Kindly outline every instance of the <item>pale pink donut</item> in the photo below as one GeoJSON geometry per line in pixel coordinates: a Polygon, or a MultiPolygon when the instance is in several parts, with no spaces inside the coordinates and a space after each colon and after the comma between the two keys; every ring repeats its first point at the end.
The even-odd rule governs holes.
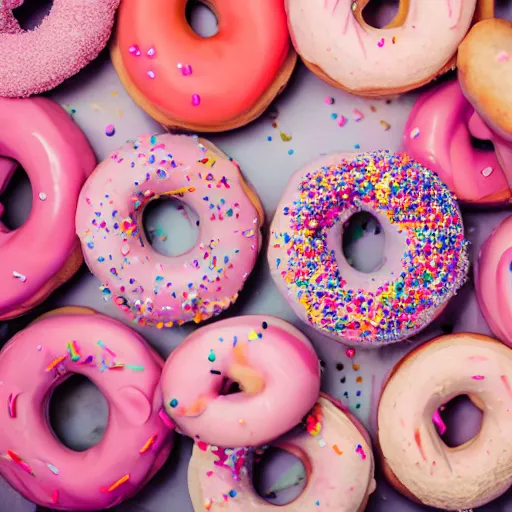
{"type": "Polygon", "coordinates": [[[3,8],[0,4],[0,52],[2,68],[0,75],[0,96],[9,97],[24,97],[44,92],[52,89],[79,71],[97,56],[107,43],[114,23],[114,15],[121,0],[54,0],[51,11],[38,27],[29,31],[22,30],[10,10],[21,5],[23,1],[7,2],[3,8]]]}
{"type": "Polygon", "coordinates": [[[98,510],[108,508],[135,494],[163,465],[172,447],[172,423],[162,411],[162,400],[158,385],[163,361],[138,334],[122,324],[104,315],[74,314],[55,315],[43,318],[17,334],[0,352],[0,403],[5,404],[0,409],[0,474],[26,498],[40,505],[59,510],[98,510]],[[109,418],[103,441],[84,452],[75,452],[62,445],[54,435],[48,421],[48,405],[52,391],[72,374],[84,375],[97,385],[109,403],[109,418]]]}
{"type": "Polygon", "coordinates": [[[182,432],[199,442],[226,447],[253,446],[263,445],[283,434],[299,423],[318,398],[320,387],[320,372],[318,358],[309,340],[299,331],[289,324],[277,318],[265,316],[242,316],[221,321],[195,331],[173,352],[167,361],[162,374],[161,384],[166,410],[182,432]],[[230,382],[238,382],[242,392],[223,396],[222,392],[230,382]]]}

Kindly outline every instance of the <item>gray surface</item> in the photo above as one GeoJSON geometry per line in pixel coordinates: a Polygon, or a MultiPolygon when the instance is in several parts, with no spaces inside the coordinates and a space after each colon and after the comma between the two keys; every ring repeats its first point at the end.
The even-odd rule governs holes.
{"type": "MultiPolygon", "coordinates": [[[[267,216],[266,229],[288,179],[294,171],[322,153],[354,149],[358,143],[361,150],[399,149],[402,131],[415,96],[411,94],[390,101],[360,99],[333,89],[300,66],[284,95],[276,101],[278,129],[272,127],[273,116],[266,115],[246,128],[209,138],[240,163],[244,173],[260,194],[267,216]],[[341,129],[331,117],[332,113],[345,114],[351,121],[341,129]],[[366,116],[358,124],[352,120],[354,107],[366,116]],[[293,138],[290,142],[283,142],[279,129],[293,138]],[[334,106],[323,103],[325,96],[335,98],[334,106]],[[388,122],[392,126],[386,131],[380,121],[388,122]]],[[[299,322],[271,281],[265,257],[263,253],[237,304],[228,311],[227,316],[254,313],[276,315],[292,323],[312,339],[320,357],[326,362],[322,389],[346,403],[374,434],[375,424],[375,409],[382,380],[393,364],[418,342],[408,342],[379,350],[358,351],[352,361],[347,358],[344,347],[323,337],[299,322]],[[336,370],[337,363],[343,363],[344,371],[336,370]],[[352,362],[360,366],[358,371],[353,369],[352,362]],[[364,380],[360,384],[355,381],[359,376],[364,380]]],[[[76,110],[74,118],[88,136],[99,159],[104,158],[126,140],[148,132],[160,132],[161,128],[136,107],[121,86],[105,54],[84,71],[50,95],[60,103],[76,110]],[[105,136],[105,126],[115,124],[116,134],[112,137],[105,136]]],[[[182,439],[164,468],[150,484],[130,502],[117,507],[118,511],[143,512],[192,511],[186,484],[186,473],[191,447],[190,441],[182,439]]],[[[100,437],[107,413],[106,406],[96,400],[97,391],[90,385],[83,385],[74,391],[63,390],[59,397],[58,430],[67,443],[77,448],[89,445],[100,437]]],[[[35,312],[4,327],[11,334],[43,311],[67,304],[90,306],[128,324],[118,309],[102,300],[98,281],[85,269],[35,312]]],[[[452,302],[443,316],[417,339],[426,340],[449,329],[490,334],[476,303],[471,281],[452,302]]],[[[160,250],[176,251],[183,245],[187,223],[180,212],[169,215],[169,206],[153,214],[146,223],[168,235],[168,242],[157,242],[160,250]]],[[[465,223],[468,236],[472,242],[472,257],[476,256],[480,246],[500,220],[510,214],[505,211],[465,211],[465,223]]],[[[369,506],[370,511],[418,511],[424,509],[399,496],[380,480],[369,506]]],[[[139,327],[139,331],[165,357],[195,326],[187,325],[180,328],[162,331],[139,327]]],[[[27,186],[14,186],[7,206],[9,215],[16,225],[27,213],[30,196],[27,186]]],[[[2,509],[23,512],[34,508],[17,498],[16,494],[1,485],[2,509]]],[[[356,258],[360,258],[379,242],[370,229],[355,246],[356,258]]],[[[493,511],[512,510],[512,498],[506,498],[480,510],[493,511]]],[[[465,418],[469,413],[464,409],[458,416],[458,427],[475,429],[465,418]]],[[[468,434],[453,426],[455,436],[468,434]]],[[[188,233],[188,237],[192,242],[195,235],[188,233]]]]}

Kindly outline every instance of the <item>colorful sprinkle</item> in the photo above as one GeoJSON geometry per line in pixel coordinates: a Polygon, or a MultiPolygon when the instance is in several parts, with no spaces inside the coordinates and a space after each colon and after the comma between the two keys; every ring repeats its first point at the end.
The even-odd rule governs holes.
{"type": "Polygon", "coordinates": [[[410,138],[413,139],[417,138],[420,134],[420,129],[417,127],[413,129],[410,134],[410,138]]]}
{"type": "Polygon", "coordinates": [[[214,351],[210,349],[209,355],[208,356],[208,360],[213,363],[214,361],[215,363],[216,357],[214,351]]]}
{"type": "Polygon", "coordinates": [[[340,115],[340,116],[337,123],[339,127],[343,127],[347,124],[348,120],[344,115],[340,115]]]}
{"type": "Polygon", "coordinates": [[[143,454],[147,452],[154,444],[158,436],[156,434],[152,436],[148,439],[148,440],[140,450],[140,454],[143,454]]]}
{"type": "Polygon", "coordinates": [[[48,463],[46,463],[46,465],[51,472],[55,475],[59,475],[60,472],[58,468],[52,464],[48,463]]]}
{"type": "Polygon", "coordinates": [[[40,192],[38,197],[41,201],[45,201],[47,198],[47,194],[43,192],[40,192]]]}
{"type": "Polygon", "coordinates": [[[364,114],[358,109],[354,109],[353,112],[354,117],[354,121],[358,122],[364,119],[364,114]]]}
{"type": "Polygon", "coordinates": [[[201,102],[200,96],[197,94],[193,94],[192,97],[192,105],[195,106],[199,106],[201,102]]]}
{"type": "Polygon", "coordinates": [[[383,38],[381,38],[378,42],[378,44],[377,42],[378,47],[382,48],[383,47],[385,43],[385,39],[383,38]]]}
{"type": "Polygon", "coordinates": [[[107,492],[109,493],[114,491],[124,484],[130,480],[130,474],[126,474],[107,488],[101,488],[100,490],[103,492],[107,492]]]}
{"type": "Polygon", "coordinates": [[[335,99],[332,97],[327,96],[327,97],[324,98],[324,103],[327,105],[333,105],[335,103],[335,99]]]}
{"type": "Polygon", "coordinates": [[[485,177],[489,177],[493,172],[493,168],[489,166],[489,167],[482,169],[481,174],[485,177]]]}
{"type": "Polygon", "coordinates": [[[16,402],[18,395],[19,394],[12,394],[12,392],[9,396],[8,401],[8,408],[9,416],[12,418],[16,418],[16,402]]]}
{"type": "Polygon", "coordinates": [[[62,356],[61,356],[52,361],[46,368],[46,372],[50,372],[51,371],[65,360],[68,356],[67,354],[62,356]]]}
{"type": "Polygon", "coordinates": [[[446,424],[444,422],[440,414],[439,410],[440,409],[436,410],[432,418],[432,420],[438,432],[441,436],[445,434],[447,430],[446,424]]]}
{"type": "Polygon", "coordinates": [[[485,378],[484,376],[480,375],[476,375],[472,376],[472,379],[474,380],[481,381],[479,380],[484,380],[485,378]]]}
{"type": "Polygon", "coordinates": [[[151,79],[154,79],[156,76],[154,72],[155,71],[150,70],[146,72],[147,76],[151,79]]]}
{"type": "Polygon", "coordinates": [[[116,132],[115,127],[113,124],[108,124],[105,129],[105,133],[108,137],[112,137],[116,132]]]}
{"type": "Polygon", "coordinates": [[[336,454],[340,456],[344,454],[343,453],[340,449],[337,444],[334,444],[333,446],[333,450],[334,450],[336,454]]]}
{"type": "Polygon", "coordinates": [[[169,404],[171,408],[176,408],[178,405],[178,400],[176,399],[172,399],[169,404]]]}
{"type": "Polygon", "coordinates": [[[166,427],[172,430],[176,427],[176,425],[173,420],[169,417],[163,408],[161,408],[158,414],[163,423],[167,426],[166,427]]]}
{"type": "Polygon", "coordinates": [[[12,276],[22,282],[26,282],[27,278],[26,276],[16,271],[13,271],[12,276]]]}

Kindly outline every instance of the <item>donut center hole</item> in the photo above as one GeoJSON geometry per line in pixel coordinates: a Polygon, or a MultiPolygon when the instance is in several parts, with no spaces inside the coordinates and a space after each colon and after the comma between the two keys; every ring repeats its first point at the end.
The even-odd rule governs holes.
{"type": "Polygon", "coordinates": [[[174,257],[182,255],[191,250],[197,243],[199,235],[199,217],[195,211],[183,202],[173,197],[166,196],[163,196],[150,202],[145,208],[143,212],[142,222],[146,239],[156,252],[163,255],[174,257]]]}
{"type": "Polygon", "coordinates": [[[186,7],[186,18],[189,25],[196,34],[203,38],[207,38],[212,37],[218,33],[218,19],[216,14],[214,11],[206,1],[194,0],[189,0],[186,7]]]}
{"type": "Polygon", "coordinates": [[[362,14],[364,21],[369,25],[375,28],[383,28],[394,20],[397,15],[399,10],[400,0],[371,0],[364,8],[362,14]]]}
{"type": "Polygon", "coordinates": [[[109,408],[107,400],[95,384],[85,376],[74,374],[69,377],[53,391],[49,403],[49,422],[52,430],[60,442],[73,451],[82,452],[98,444],[103,438],[108,422],[109,408]]]}
{"type": "Polygon", "coordinates": [[[243,391],[242,390],[238,382],[232,380],[228,378],[224,378],[222,382],[219,394],[221,396],[226,396],[240,393],[243,391]]]}
{"type": "MultiPolygon", "coordinates": [[[[24,169],[19,164],[11,178],[6,182],[0,184],[0,218],[2,223],[10,230],[14,230],[20,228],[28,219],[30,215],[32,207],[32,187],[28,176],[24,169]]],[[[3,169],[3,165],[0,161],[0,181],[2,178],[1,173],[3,169]]]]}
{"type": "Polygon", "coordinates": [[[360,272],[367,273],[372,273],[381,267],[384,262],[384,249],[385,239],[383,229],[377,218],[370,213],[365,211],[354,213],[343,225],[342,249],[343,253],[349,265],[360,272]]]}
{"type": "Polygon", "coordinates": [[[494,145],[491,140],[480,139],[473,136],[471,136],[471,144],[474,150],[475,149],[481,151],[494,151],[494,145]]]}
{"type": "Polygon", "coordinates": [[[495,17],[505,19],[510,21],[512,20],[511,11],[510,7],[512,6],[512,0],[494,0],[495,13],[495,17]]]}
{"type": "Polygon", "coordinates": [[[443,442],[450,448],[455,448],[475,438],[479,433],[481,426],[483,417],[483,413],[471,400],[467,395],[461,395],[454,398],[439,408],[438,414],[434,416],[433,420],[435,427],[443,442]]]}
{"type": "Polygon", "coordinates": [[[301,495],[307,483],[307,477],[305,467],[301,460],[294,455],[284,450],[270,446],[261,457],[255,461],[253,475],[253,481],[254,487],[258,495],[266,501],[275,505],[285,505],[294,501],[301,495]]]}
{"type": "Polygon", "coordinates": [[[22,29],[27,30],[32,30],[38,27],[51,10],[53,6],[53,0],[24,0],[24,3],[19,7],[13,10],[14,15],[22,29]]]}

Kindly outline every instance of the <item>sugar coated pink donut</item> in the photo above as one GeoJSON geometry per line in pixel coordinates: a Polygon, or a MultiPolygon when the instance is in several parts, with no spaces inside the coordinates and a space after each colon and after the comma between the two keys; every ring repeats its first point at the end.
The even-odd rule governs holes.
{"type": "Polygon", "coordinates": [[[24,496],[39,505],[59,510],[98,510],[108,508],[135,494],[163,465],[172,447],[172,424],[162,411],[162,401],[158,386],[163,361],[144,341],[139,335],[119,322],[98,314],[72,314],[51,315],[36,322],[17,334],[0,352],[0,400],[5,406],[0,409],[0,474],[24,496]],[[84,452],[75,452],[62,445],[54,435],[48,422],[48,405],[52,391],[72,374],[84,375],[97,385],[109,403],[109,420],[103,439],[100,443],[84,452]]]}
{"type": "Polygon", "coordinates": [[[253,446],[263,445],[289,430],[298,423],[317,400],[320,388],[320,372],[318,358],[309,340],[291,325],[279,319],[265,316],[244,316],[224,320],[197,330],[188,337],[171,355],[167,361],[162,375],[161,384],[166,410],[182,432],[199,442],[226,447],[253,446]],[[225,394],[232,381],[239,384],[241,393],[225,394]]]}
{"type": "Polygon", "coordinates": [[[91,270],[104,284],[103,291],[106,298],[113,296],[116,304],[133,317],[137,324],[167,327],[189,321],[200,322],[225,310],[236,298],[255,263],[261,243],[260,229],[263,213],[257,197],[245,184],[237,165],[208,142],[194,137],[165,134],[144,136],[123,146],[97,167],[81,191],[76,218],[76,228],[82,243],[86,262],[91,270]],[[145,236],[142,221],[143,208],[152,200],[164,196],[174,196],[196,211],[200,219],[200,232],[197,246],[178,257],[163,256],[154,251],[145,236]]]}
{"type": "MultiPolygon", "coordinates": [[[[369,437],[364,428],[345,408],[328,396],[322,395],[301,425],[284,436],[272,442],[273,446],[288,452],[300,459],[306,470],[307,483],[301,494],[292,502],[278,508],[284,512],[355,512],[365,510],[369,495],[375,490],[374,461],[369,437]]],[[[254,451],[246,448],[232,450],[196,444],[189,464],[188,479],[189,491],[195,511],[223,512],[227,509],[231,512],[269,512],[277,508],[259,496],[255,490],[252,480],[254,451]]]]}
{"type": "MultiPolygon", "coordinates": [[[[502,145],[501,138],[491,132],[483,122],[470,103],[464,96],[457,80],[440,85],[423,94],[416,103],[408,119],[404,134],[404,149],[415,160],[436,172],[443,181],[461,200],[469,202],[488,203],[503,202],[511,197],[506,175],[501,166],[494,148],[502,145]],[[495,145],[493,149],[486,150],[473,148],[471,136],[481,139],[489,140],[495,145]]],[[[512,175],[512,160],[507,171],[512,175]]]]}
{"type": "Polygon", "coordinates": [[[57,104],[46,98],[16,99],[0,98],[0,158],[0,182],[0,191],[5,188],[19,163],[25,170],[30,180],[33,194],[30,218],[19,228],[10,232],[5,226],[0,224],[0,281],[0,320],[18,316],[44,300],[53,290],[69,279],[81,264],[80,244],[75,232],[74,219],[79,192],[86,178],[95,167],[95,157],[87,139],[68,114],[57,104]]]}
{"type": "Polygon", "coordinates": [[[9,97],[24,97],[48,91],[75,74],[97,56],[107,43],[114,23],[114,15],[121,0],[54,0],[51,10],[38,27],[33,30],[23,31],[10,10],[23,4],[22,0],[14,2],[0,2],[0,53],[2,61],[2,71],[0,75],[0,96],[9,97]]]}

